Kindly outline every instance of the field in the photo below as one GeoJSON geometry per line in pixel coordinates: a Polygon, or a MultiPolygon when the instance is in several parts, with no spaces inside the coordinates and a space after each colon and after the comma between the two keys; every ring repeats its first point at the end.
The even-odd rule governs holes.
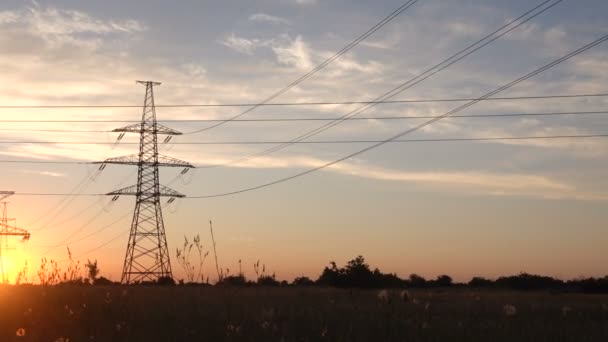
{"type": "Polygon", "coordinates": [[[608,295],[593,295],[459,290],[378,291],[346,290],[315,288],[264,288],[194,287],[60,286],[48,287],[23,285],[0,287],[1,310],[0,325],[0,341],[118,341],[608,341],[608,295]]]}

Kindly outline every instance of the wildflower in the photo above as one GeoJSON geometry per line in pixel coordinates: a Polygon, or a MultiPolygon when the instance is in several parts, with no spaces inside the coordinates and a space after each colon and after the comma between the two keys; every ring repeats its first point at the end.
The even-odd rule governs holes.
{"type": "Polygon", "coordinates": [[[568,313],[573,309],[569,308],[571,307],[565,306],[563,307],[562,308],[562,314],[564,317],[568,315],[568,313]]]}
{"type": "Polygon", "coordinates": [[[424,307],[426,311],[428,311],[430,307],[430,303],[428,302],[426,302],[425,307],[424,307]]]}
{"type": "Polygon", "coordinates": [[[122,327],[120,323],[116,323],[115,326],[116,331],[120,331],[122,327]]]}
{"type": "Polygon", "coordinates": [[[412,301],[412,303],[417,305],[418,304],[421,302],[417,299],[415,298],[413,298],[412,301]]]}
{"type": "Polygon", "coordinates": [[[516,307],[510,304],[507,304],[503,306],[503,313],[507,316],[512,316],[516,315],[517,311],[516,307]]]}
{"type": "Polygon", "coordinates": [[[381,290],[380,290],[377,295],[378,299],[383,302],[388,302],[388,291],[385,289],[381,290]]]}
{"type": "Polygon", "coordinates": [[[264,321],[261,326],[264,330],[268,329],[270,325],[268,322],[269,321],[264,321]]]}
{"type": "Polygon", "coordinates": [[[235,325],[231,323],[229,323],[226,327],[227,331],[230,333],[234,333],[238,334],[240,331],[241,327],[237,325],[235,325]]]}
{"type": "Polygon", "coordinates": [[[107,304],[111,303],[112,299],[111,301],[111,296],[110,292],[106,292],[106,295],[104,300],[107,304]]]}
{"type": "Polygon", "coordinates": [[[320,334],[322,336],[320,337],[325,337],[327,335],[328,331],[327,327],[323,327],[323,328],[320,334]]]}
{"type": "Polygon", "coordinates": [[[26,330],[23,328],[19,328],[18,330],[17,328],[16,335],[18,337],[22,337],[26,335],[26,330]]]}

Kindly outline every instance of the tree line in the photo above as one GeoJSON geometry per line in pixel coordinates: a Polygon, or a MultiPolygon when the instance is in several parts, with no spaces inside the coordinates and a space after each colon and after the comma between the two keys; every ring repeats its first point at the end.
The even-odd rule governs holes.
{"type": "MultiPolygon", "coordinates": [[[[470,281],[461,283],[456,282],[448,275],[440,275],[433,279],[427,279],[417,274],[412,274],[405,278],[401,278],[395,274],[381,272],[378,268],[372,269],[366,262],[363,256],[358,256],[339,268],[335,262],[331,262],[322,271],[319,277],[315,280],[305,276],[297,277],[291,282],[277,280],[275,274],[269,275],[260,270],[259,263],[254,266],[257,279],[247,279],[239,268],[238,274],[222,276],[215,284],[209,283],[209,278],[205,281],[190,281],[178,280],[177,284],[172,278],[163,278],[156,282],[141,283],[144,285],[172,285],[195,286],[308,286],[369,289],[392,288],[415,288],[419,289],[452,288],[498,289],[528,291],[546,290],[551,291],[593,293],[608,293],[608,276],[601,278],[583,278],[566,281],[546,276],[523,273],[516,275],[500,277],[494,280],[481,277],[473,277],[470,281]]],[[[86,265],[89,278],[85,282],[97,285],[119,285],[103,277],[98,277],[99,271],[97,264],[89,261],[86,265]]]]}

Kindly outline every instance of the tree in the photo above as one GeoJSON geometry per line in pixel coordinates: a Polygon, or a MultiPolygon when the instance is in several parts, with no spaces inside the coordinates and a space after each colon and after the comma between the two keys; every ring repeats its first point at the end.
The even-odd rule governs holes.
{"type": "Polygon", "coordinates": [[[491,280],[481,277],[474,277],[469,281],[468,285],[471,287],[481,288],[485,287],[489,287],[493,286],[494,282],[491,280]]]}
{"type": "Polygon", "coordinates": [[[280,282],[276,280],[276,278],[274,274],[272,276],[268,275],[260,277],[257,282],[258,285],[265,286],[279,286],[280,284],[280,282]]]}
{"type": "Polygon", "coordinates": [[[298,277],[293,280],[292,285],[297,286],[310,286],[314,285],[314,281],[313,281],[309,278],[305,276],[300,276],[302,277],[298,277]]]}
{"type": "Polygon", "coordinates": [[[435,281],[436,286],[441,287],[448,287],[453,285],[453,281],[451,277],[447,275],[439,275],[435,281]]]}
{"type": "Polygon", "coordinates": [[[419,275],[415,274],[411,274],[409,277],[409,282],[411,287],[426,287],[427,283],[426,285],[427,282],[425,278],[419,275]]]}
{"type": "Polygon", "coordinates": [[[94,284],[100,271],[98,267],[98,263],[96,259],[93,263],[91,260],[87,259],[87,263],[85,265],[86,270],[87,268],[88,273],[88,277],[90,280],[91,284],[94,284]]]}

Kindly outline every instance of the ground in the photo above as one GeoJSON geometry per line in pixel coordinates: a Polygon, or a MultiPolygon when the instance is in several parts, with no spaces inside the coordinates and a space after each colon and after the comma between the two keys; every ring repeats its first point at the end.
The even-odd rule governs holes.
{"type": "Polygon", "coordinates": [[[365,290],[347,290],[316,288],[230,288],[212,287],[62,286],[48,287],[23,285],[0,287],[1,310],[0,317],[0,341],[118,341],[608,341],[608,295],[600,295],[483,291],[461,289],[439,290],[365,290]]]}

